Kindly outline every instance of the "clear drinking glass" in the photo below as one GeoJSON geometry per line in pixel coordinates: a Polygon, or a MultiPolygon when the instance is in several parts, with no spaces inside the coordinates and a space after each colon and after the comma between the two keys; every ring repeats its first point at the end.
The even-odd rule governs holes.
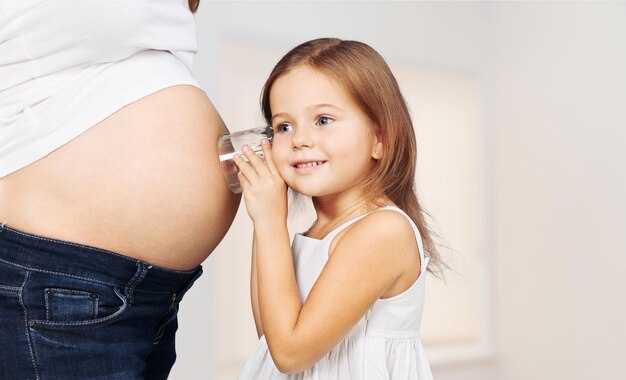
{"type": "Polygon", "coordinates": [[[263,153],[261,145],[261,140],[266,137],[271,143],[273,136],[273,130],[270,125],[266,127],[256,128],[225,134],[219,136],[218,145],[219,158],[223,173],[230,190],[236,194],[241,193],[242,189],[237,175],[239,170],[233,160],[233,156],[241,154],[241,148],[245,145],[249,145],[252,150],[259,156],[263,158],[263,153]]]}

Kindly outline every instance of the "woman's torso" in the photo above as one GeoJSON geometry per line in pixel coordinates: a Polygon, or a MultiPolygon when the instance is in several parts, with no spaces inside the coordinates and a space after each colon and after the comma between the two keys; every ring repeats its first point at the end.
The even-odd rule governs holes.
{"type": "Polygon", "coordinates": [[[220,170],[216,145],[218,135],[227,131],[224,124],[208,99],[199,88],[184,85],[165,88],[124,107],[76,138],[40,160],[0,179],[0,222],[30,233],[104,248],[162,266],[177,269],[190,269],[202,262],[221,240],[232,221],[238,205],[238,198],[229,192],[220,170]]]}
{"type": "Polygon", "coordinates": [[[75,0],[53,1],[25,0],[0,5],[0,161],[0,222],[29,233],[100,247],[170,268],[189,269],[203,261],[220,241],[232,221],[239,199],[229,192],[220,171],[216,143],[219,134],[226,132],[225,126],[205,94],[195,86],[190,70],[197,47],[195,21],[185,2],[178,0],[153,0],[90,2],[75,0]]]}

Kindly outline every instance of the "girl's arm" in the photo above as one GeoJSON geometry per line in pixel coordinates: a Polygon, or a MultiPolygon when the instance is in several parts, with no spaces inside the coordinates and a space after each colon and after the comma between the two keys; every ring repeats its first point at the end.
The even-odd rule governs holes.
{"type": "Polygon", "coordinates": [[[401,277],[419,274],[419,260],[415,261],[417,254],[416,244],[414,234],[410,225],[403,216],[393,211],[380,211],[367,216],[349,228],[334,245],[331,256],[307,298],[306,303],[301,302],[296,283],[286,223],[286,189],[271,160],[271,149],[264,143],[266,164],[249,150],[244,151],[249,164],[237,157],[247,210],[255,225],[254,234],[259,314],[263,329],[274,363],[282,372],[298,372],[310,367],[337,344],[363,316],[375,301],[401,277]]]}
{"type": "Polygon", "coordinates": [[[259,310],[258,302],[257,281],[256,256],[256,242],[253,234],[252,249],[251,267],[250,286],[250,291],[252,310],[253,314],[258,337],[261,338],[264,334],[261,321],[259,310]]]}
{"type": "Polygon", "coordinates": [[[409,255],[412,250],[406,248],[416,245],[414,234],[405,217],[393,211],[379,211],[357,222],[340,238],[304,304],[300,300],[297,291],[291,256],[277,250],[269,231],[275,231],[279,226],[262,226],[256,231],[257,245],[257,275],[260,313],[266,337],[274,363],[283,372],[299,372],[313,365],[334,347],[364,315],[377,299],[407,271],[419,274],[419,263],[415,264],[414,259],[417,255],[417,248],[409,255]]]}

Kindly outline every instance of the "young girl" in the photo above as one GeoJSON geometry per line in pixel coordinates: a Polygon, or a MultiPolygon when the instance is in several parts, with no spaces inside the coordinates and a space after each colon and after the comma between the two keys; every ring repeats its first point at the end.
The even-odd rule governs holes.
{"type": "Polygon", "coordinates": [[[274,130],[273,143],[263,142],[265,162],[248,148],[244,149],[245,159],[236,157],[247,210],[254,225],[251,283],[252,309],[260,341],[244,367],[239,379],[315,379],[326,380],[373,379],[431,379],[432,375],[419,336],[419,328],[424,300],[424,276],[428,266],[437,268],[440,264],[414,191],[416,144],[410,116],[395,79],[382,57],[370,47],[360,42],[318,38],[298,46],[281,59],[265,84],[261,101],[265,118],[274,130]],[[311,196],[318,219],[306,233],[296,235],[291,250],[287,228],[287,186],[299,193],[311,196]]]}

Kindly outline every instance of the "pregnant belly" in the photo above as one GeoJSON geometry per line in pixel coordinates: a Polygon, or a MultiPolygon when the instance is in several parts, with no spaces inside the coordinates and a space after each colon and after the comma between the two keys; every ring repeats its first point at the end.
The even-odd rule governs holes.
{"type": "Polygon", "coordinates": [[[44,158],[0,180],[0,221],[14,228],[31,233],[103,248],[172,269],[190,269],[202,262],[223,238],[235,215],[240,198],[230,193],[220,171],[216,145],[218,135],[226,131],[224,124],[204,93],[193,86],[176,86],[159,91],[125,107],[44,158]]]}

